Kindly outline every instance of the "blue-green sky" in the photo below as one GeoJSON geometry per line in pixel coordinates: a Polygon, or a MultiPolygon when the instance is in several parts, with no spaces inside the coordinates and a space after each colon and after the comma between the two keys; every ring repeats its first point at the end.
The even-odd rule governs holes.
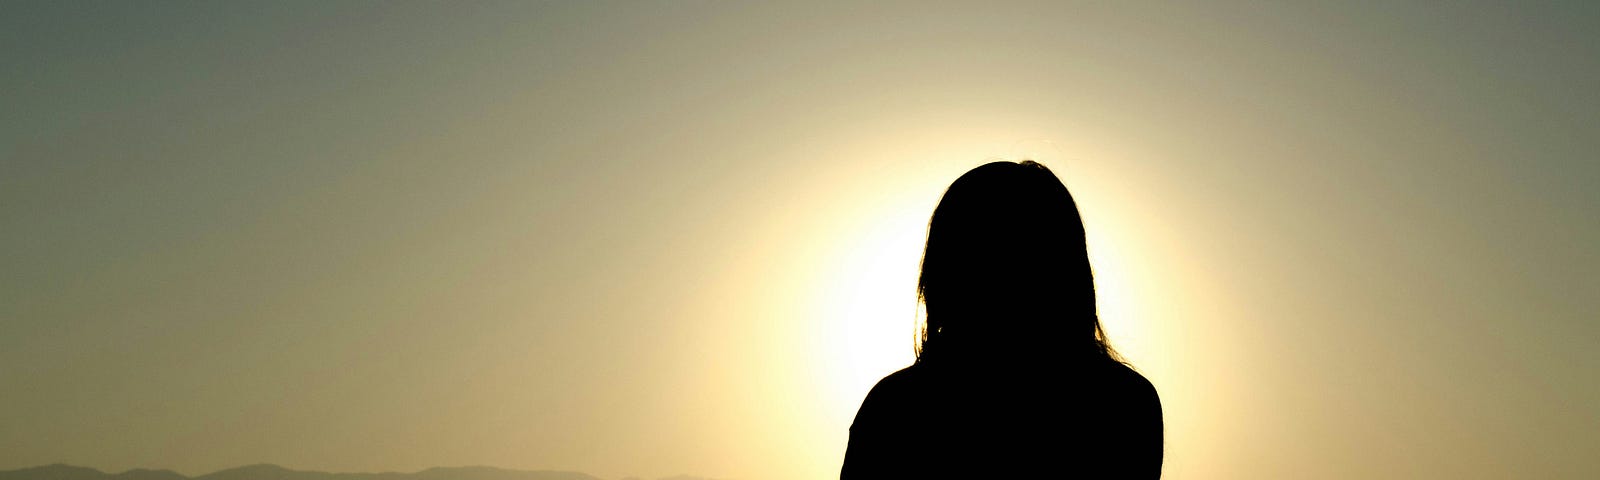
{"type": "Polygon", "coordinates": [[[4,2],[0,15],[0,470],[62,461],[104,469],[171,468],[190,474],[260,462],[334,471],[414,470],[446,464],[577,470],[610,478],[683,473],[750,480],[836,476],[852,414],[872,381],[910,361],[918,240],[937,196],[960,172],[990,159],[1035,156],[1062,176],[1084,210],[1111,339],[1160,390],[1167,418],[1167,479],[1408,479],[1597,478],[1600,470],[1600,71],[1600,3],[1127,3],[341,2],[4,2]]]}

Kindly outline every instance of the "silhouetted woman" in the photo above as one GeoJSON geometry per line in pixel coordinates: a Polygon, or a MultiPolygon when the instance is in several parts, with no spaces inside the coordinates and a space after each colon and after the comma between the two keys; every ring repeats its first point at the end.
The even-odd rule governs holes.
{"type": "Polygon", "coordinates": [[[882,379],[866,396],[852,425],[841,479],[886,478],[1068,478],[1154,479],[1160,476],[1163,452],[1163,424],[1159,397],[1150,382],[1122,362],[1108,344],[1097,316],[1093,278],[1086,252],[1084,228],[1074,200],[1060,180],[1045,166],[1030,161],[988,163],[965,173],[950,186],[931,217],[917,292],[927,313],[914,364],[882,379]]]}

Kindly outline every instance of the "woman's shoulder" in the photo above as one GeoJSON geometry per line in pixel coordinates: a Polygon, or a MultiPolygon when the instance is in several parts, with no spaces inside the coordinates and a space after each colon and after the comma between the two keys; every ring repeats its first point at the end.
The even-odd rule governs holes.
{"type": "Polygon", "coordinates": [[[1114,371],[1110,387],[1115,391],[1108,399],[1115,410],[1123,412],[1131,418],[1138,418],[1142,424],[1151,425],[1156,436],[1160,433],[1163,415],[1161,400],[1157,389],[1150,380],[1138,371],[1127,365],[1120,365],[1114,371]]]}
{"type": "Polygon", "coordinates": [[[1143,392],[1155,393],[1155,386],[1145,376],[1129,365],[1121,363],[1117,363],[1113,368],[1117,378],[1131,389],[1143,392]]]}
{"type": "Polygon", "coordinates": [[[1158,399],[1157,389],[1149,379],[1132,367],[1124,363],[1116,362],[1107,368],[1106,381],[1124,396],[1133,399],[1158,399]]]}
{"type": "Polygon", "coordinates": [[[918,405],[917,398],[923,396],[922,391],[926,382],[924,369],[915,364],[889,374],[878,381],[867,393],[860,406],[851,430],[856,431],[869,425],[876,428],[903,423],[916,416],[907,407],[918,405]]]}
{"type": "Polygon", "coordinates": [[[926,366],[922,364],[912,364],[889,374],[878,381],[869,391],[867,395],[868,401],[875,398],[884,399],[912,395],[918,390],[923,389],[928,381],[928,374],[926,366]]]}
{"type": "MultiPolygon", "coordinates": [[[[939,389],[941,385],[967,385],[958,381],[966,377],[922,363],[917,363],[891,373],[879,380],[868,392],[863,407],[873,404],[893,404],[928,395],[939,389]]],[[[1156,387],[1145,376],[1130,366],[1119,362],[1109,361],[1097,367],[1092,367],[1087,370],[1075,369],[1079,373],[1068,373],[1066,378],[1075,378],[1111,397],[1126,401],[1160,404],[1156,387]]],[[[1008,380],[1025,384],[1055,383],[1044,378],[1064,378],[1054,376],[1060,373],[1046,373],[1039,371],[1019,373],[991,372],[990,380],[1004,382],[1008,380]]]]}

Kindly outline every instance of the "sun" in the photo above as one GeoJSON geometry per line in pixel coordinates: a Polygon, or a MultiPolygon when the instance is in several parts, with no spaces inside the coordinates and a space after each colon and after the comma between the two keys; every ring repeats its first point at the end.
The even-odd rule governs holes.
{"type": "Polygon", "coordinates": [[[825,375],[834,399],[834,410],[840,414],[853,414],[868,390],[882,377],[912,363],[916,328],[919,318],[916,284],[930,206],[914,201],[902,201],[863,215],[839,229],[834,238],[836,255],[832,256],[824,275],[829,281],[818,301],[828,320],[830,337],[836,340],[824,345],[825,375]]]}

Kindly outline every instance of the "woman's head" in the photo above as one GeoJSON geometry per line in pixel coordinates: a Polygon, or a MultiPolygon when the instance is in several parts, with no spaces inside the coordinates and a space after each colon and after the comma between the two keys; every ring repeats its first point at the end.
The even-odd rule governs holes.
{"type": "Polygon", "coordinates": [[[996,359],[1094,356],[1116,358],[1106,341],[1096,313],[1093,277],[1087,255],[1083,224],[1072,196],[1060,180],[1046,167],[1033,161],[988,163],[965,173],[949,187],[931,217],[918,288],[927,316],[917,350],[918,362],[945,358],[996,359]]]}

